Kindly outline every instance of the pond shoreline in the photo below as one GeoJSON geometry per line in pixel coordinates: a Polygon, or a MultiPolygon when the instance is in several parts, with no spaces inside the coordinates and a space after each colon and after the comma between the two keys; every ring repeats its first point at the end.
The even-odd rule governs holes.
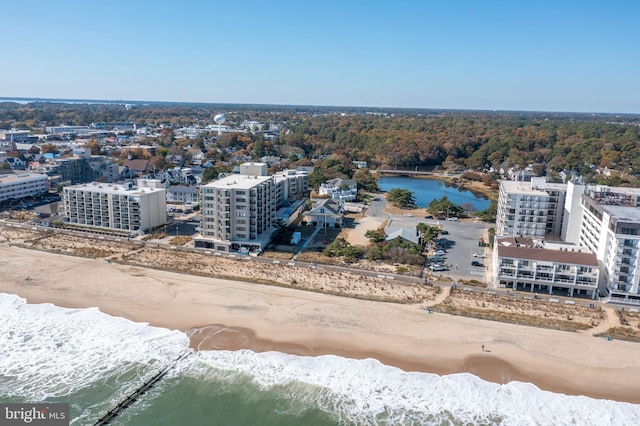
{"type": "MultiPolygon", "coordinates": [[[[440,181],[446,188],[454,188],[461,193],[467,191],[472,194],[474,198],[484,200],[490,202],[497,202],[498,198],[498,190],[486,186],[481,182],[472,181],[460,178],[458,175],[452,176],[434,175],[427,175],[407,177],[408,176],[378,176],[378,183],[382,178],[420,180],[440,181]]],[[[428,207],[428,201],[421,200],[419,194],[416,195],[414,188],[406,188],[415,193],[418,203],[424,203],[424,206],[420,205],[418,206],[424,208],[428,207]]],[[[458,202],[452,197],[448,196],[451,201],[458,205],[465,204],[458,202]]],[[[386,193],[388,190],[381,189],[381,191],[386,193]]],[[[485,209],[483,208],[478,209],[479,212],[485,209]]]]}

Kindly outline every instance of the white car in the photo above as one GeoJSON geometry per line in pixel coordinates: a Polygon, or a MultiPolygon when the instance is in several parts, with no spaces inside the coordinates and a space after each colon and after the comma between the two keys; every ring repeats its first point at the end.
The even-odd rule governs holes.
{"type": "Polygon", "coordinates": [[[410,213],[404,213],[403,216],[407,217],[411,217],[414,216],[410,213]]]}
{"type": "Polygon", "coordinates": [[[473,252],[473,257],[476,258],[486,258],[486,255],[482,253],[475,252],[474,254],[473,252]]]}
{"type": "Polygon", "coordinates": [[[430,268],[433,271],[445,271],[449,269],[446,266],[442,265],[434,264],[436,265],[431,265],[430,268]]]}

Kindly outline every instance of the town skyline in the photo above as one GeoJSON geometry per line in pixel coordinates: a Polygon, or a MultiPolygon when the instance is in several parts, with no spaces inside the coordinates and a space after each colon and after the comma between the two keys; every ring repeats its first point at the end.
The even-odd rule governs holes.
{"type": "Polygon", "coordinates": [[[193,2],[187,7],[166,2],[158,4],[144,1],[131,5],[116,1],[109,10],[75,1],[60,2],[54,7],[35,1],[7,5],[8,24],[2,38],[15,65],[0,69],[0,95],[6,97],[115,100],[126,99],[154,102],[217,103],[279,105],[358,106],[362,107],[640,114],[640,86],[634,74],[640,60],[631,53],[640,31],[633,21],[640,6],[627,0],[612,7],[593,2],[568,1],[560,5],[546,1],[534,5],[505,5],[498,2],[439,4],[408,1],[398,6],[380,2],[304,5],[285,1],[268,4],[252,1],[221,5],[193,2]]]}

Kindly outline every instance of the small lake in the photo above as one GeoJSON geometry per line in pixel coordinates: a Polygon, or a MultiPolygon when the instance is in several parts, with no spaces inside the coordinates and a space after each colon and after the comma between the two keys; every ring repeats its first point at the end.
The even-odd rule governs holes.
{"type": "Polygon", "coordinates": [[[416,203],[419,207],[427,207],[432,200],[439,199],[443,196],[447,196],[450,201],[459,206],[467,203],[471,205],[478,211],[482,211],[489,207],[491,201],[466,189],[461,189],[454,185],[446,184],[442,181],[438,180],[406,177],[384,177],[379,178],[378,183],[381,190],[386,192],[394,188],[406,189],[413,192],[416,203]]]}

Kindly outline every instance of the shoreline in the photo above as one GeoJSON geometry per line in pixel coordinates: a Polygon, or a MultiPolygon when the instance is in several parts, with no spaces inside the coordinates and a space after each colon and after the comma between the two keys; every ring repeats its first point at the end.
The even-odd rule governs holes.
{"type": "MultiPolygon", "coordinates": [[[[488,187],[481,182],[465,179],[458,176],[443,175],[434,173],[429,175],[424,175],[412,176],[413,179],[438,180],[459,188],[463,188],[469,191],[476,196],[479,196],[488,200],[491,202],[498,202],[498,190],[488,187]]],[[[396,175],[387,175],[390,177],[399,177],[404,175],[398,174],[396,175]]]]}
{"type": "Polygon", "coordinates": [[[515,380],[533,383],[541,389],[561,393],[640,403],[640,385],[635,379],[640,373],[640,366],[636,361],[638,346],[634,343],[601,339],[578,333],[563,332],[434,313],[429,315],[417,305],[401,305],[348,298],[244,282],[230,281],[105,262],[100,259],[87,259],[14,247],[8,248],[3,243],[0,247],[0,272],[3,276],[0,292],[16,294],[32,303],[51,303],[63,307],[78,308],[99,307],[102,312],[155,326],[185,331],[190,337],[191,346],[198,349],[249,349],[257,351],[275,350],[296,355],[315,355],[332,354],[353,358],[372,358],[404,370],[444,374],[467,372],[497,383],[515,380]],[[610,360],[612,352],[616,358],[615,363],[610,360]]]}

